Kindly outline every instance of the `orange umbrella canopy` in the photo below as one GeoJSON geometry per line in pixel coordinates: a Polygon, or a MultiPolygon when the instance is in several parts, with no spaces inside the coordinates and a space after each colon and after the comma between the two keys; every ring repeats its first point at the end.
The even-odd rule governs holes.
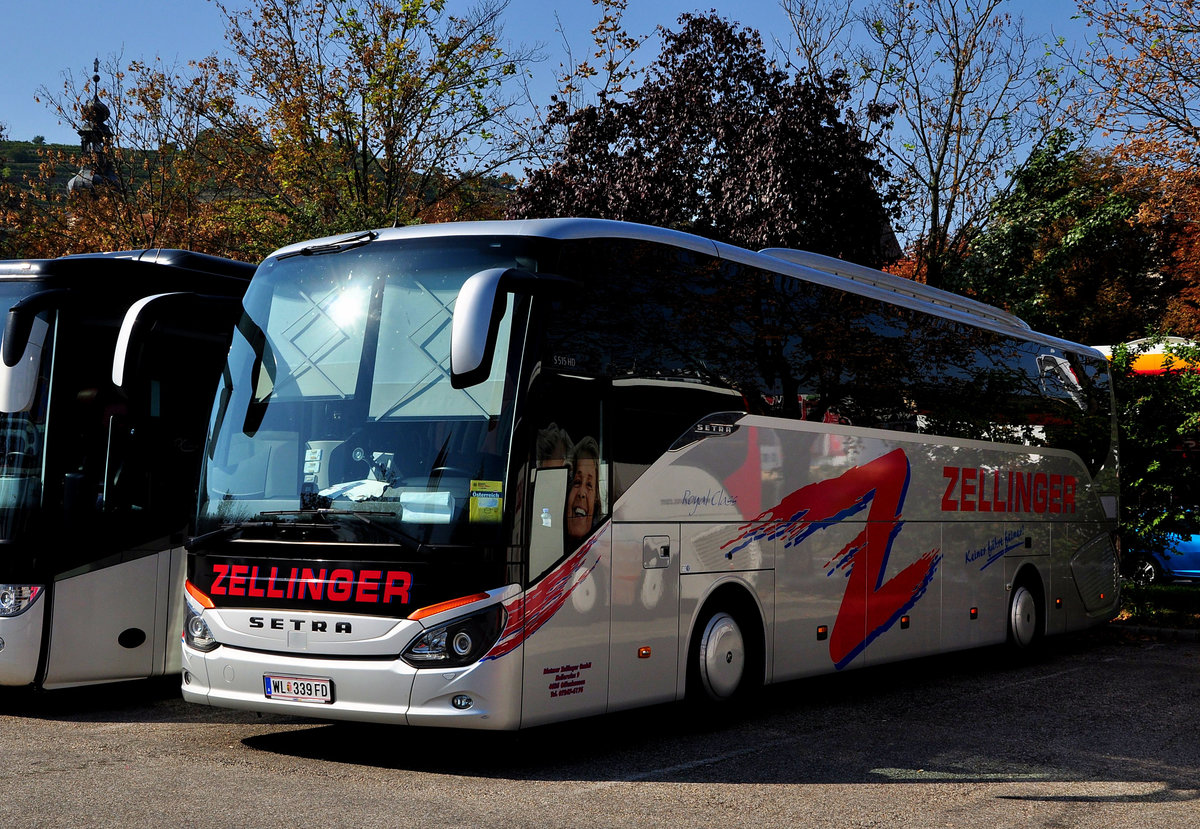
{"type": "MultiPolygon", "coordinates": [[[[1175,345],[1197,345],[1192,342],[1182,338],[1170,337],[1143,353],[1137,353],[1145,340],[1137,340],[1126,344],[1127,348],[1136,355],[1132,363],[1134,372],[1140,374],[1162,374],[1171,369],[1200,370],[1200,364],[1185,360],[1175,355],[1166,353],[1165,348],[1175,345]]],[[[1111,359],[1112,353],[1112,346],[1098,346],[1097,349],[1111,359]]]]}

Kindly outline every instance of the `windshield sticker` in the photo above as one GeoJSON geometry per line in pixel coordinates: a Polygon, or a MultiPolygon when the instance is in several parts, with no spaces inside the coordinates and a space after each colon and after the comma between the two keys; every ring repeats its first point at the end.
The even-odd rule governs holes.
{"type": "Polygon", "coordinates": [[[473,523],[499,523],[502,518],[502,482],[496,481],[472,480],[470,484],[469,519],[473,523]]]}
{"type": "Polygon", "coordinates": [[[866,527],[826,565],[829,578],[845,573],[846,587],[830,639],[830,656],[837,670],[845,667],[876,638],[889,629],[924,596],[943,557],[938,547],[926,552],[885,582],[884,578],[894,545],[906,523],[900,518],[912,472],[904,449],[897,449],[866,464],[849,469],[839,477],[814,483],[795,491],[776,506],[763,512],[755,521],[741,526],[741,534],[724,545],[730,557],[755,541],[784,539],[784,549],[798,546],[812,535],[867,510],[866,522],[876,530],[868,534],[866,527]]]}

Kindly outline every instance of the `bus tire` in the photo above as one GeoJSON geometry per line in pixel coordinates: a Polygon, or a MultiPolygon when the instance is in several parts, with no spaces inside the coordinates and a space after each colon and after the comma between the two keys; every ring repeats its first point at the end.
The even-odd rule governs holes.
{"type": "Polygon", "coordinates": [[[1008,643],[1015,651],[1028,652],[1034,650],[1041,640],[1043,629],[1043,615],[1041,602],[1037,594],[1030,585],[1027,578],[1016,583],[1011,592],[1008,617],[1008,643]]]}
{"type": "Polygon", "coordinates": [[[689,651],[687,697],[700,704],[719,705],[744,696],[758,685],[761,672],[761,652],[751,617],[745,610],[721,604],[708,611],[694,630],[689,651]]]}

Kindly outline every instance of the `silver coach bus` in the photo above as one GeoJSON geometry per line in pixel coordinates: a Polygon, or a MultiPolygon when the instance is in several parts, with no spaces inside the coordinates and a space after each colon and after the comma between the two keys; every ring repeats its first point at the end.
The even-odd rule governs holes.
{"type": "Polygon", "coordinates": [[[213,409],[194,539],[189,544],[182,693],[196,703],[327,718],[505,730],[691,696],[726,702],[761,684],[1009,640],[1019,647],[1110,618],[1117,606],[1115,428],[1107,362],[1095,350],[1038,333],[1003,311],[873,270],[794,250],[751,252],[677,232],[598,219],[414,226],[297,244],[268,257],[253,278],[213,409]]]}

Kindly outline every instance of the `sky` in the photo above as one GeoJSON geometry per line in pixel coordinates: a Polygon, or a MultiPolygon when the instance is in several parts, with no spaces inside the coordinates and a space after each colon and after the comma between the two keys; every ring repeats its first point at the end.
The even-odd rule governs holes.
{"type": "MultiPolygon", "coordinates": [[[[6,37],[0,56],[0,120],[11,140],[29,140],[39,135],[52,143],[78,143],[78,134],[35,98],[40,87],[60,92],[66,69],[79,78],[91,76],[93,60],[121,56],[123,62],[159,57],[168,65],[181,65],[215,52],[227,54],[221,13],[210,0],[41,0],[35,3],[6,0],[0,7],[0,17],[7,31],[21,33],[18,37],[6,37]]],[[[554,76],[566,55],[559,23],[577,56],[585,55],[599,12],[589,0],[512,0],[505,13],[504,35],[515,43],[540,44],[547,58],[534,67],[533,90],[544,101],[554,90],[554,76]]],[[[791,29],[777,0],[703,0],[693,3],[670,0],[630,0],[624,23],[631,34],[649,33],[659,24],[671,27],[681,13],[713,10],[730,19],[761,31],[765,41],[789,43],[791,29]]],[[[1058,33],[1071,38],[1085,35],[1081,24],[1070,19],[1075,12],[1074,0],[1010,0],[1010,12],[1024,16],[1027,33],[1058,33]]],[[[651,62],[658,49],[643,51],[639,66],[651,62]]],[[[466,0],[449,0],[449,7],[468,7],[466,0]]],[[[240,5],[239,0],[226,0],[231,7],[240,5]]]]}

